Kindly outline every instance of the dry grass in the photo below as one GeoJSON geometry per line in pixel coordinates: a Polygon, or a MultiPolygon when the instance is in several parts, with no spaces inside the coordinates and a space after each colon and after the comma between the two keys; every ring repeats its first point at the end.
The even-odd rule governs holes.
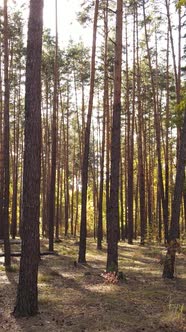
{"type": "MultiPolygon", "coordinates": [[[[96,245],[92,240],[88,241],[87,259],[88,263],[85,267],[78,264],[75,268],[73,262],[77,259],[78,247],[72,238],[56,244],[54,249],[58,250],[59,256],[43,256],[39,269],[39,306],[40,312],[36,317],[20,319],[15,319],[11,314],[15,302],[18,274],[18,268],[19,260],[14,258],[13,264],[14,268],[12,272],[5,272],[2,263],[0,267],[0,331],[15,332],[21,331],[30,332],[81,332],[85,331],[94,332],[100,331],[117,332],[139,332],[143,331],[150,332],[186,332],[186,302],[185,298],[186,290],[186,266],[185,251],[178,256],[176,264],[176,279],[171,281],[163,280],[161,276],[162,272],[159,260],[163,248],[150,246],[143,247],[136,245],[131,246],[121,243],[119,247],[119,267],[126,277],[126,280],[116,285],[106,284],[101,274],[105,270],[106,258],[106,248],[102,251],[96,251],[96,245]]],[[[43,250],[47,244],[44,240],[42,244],[43,250]]]]}

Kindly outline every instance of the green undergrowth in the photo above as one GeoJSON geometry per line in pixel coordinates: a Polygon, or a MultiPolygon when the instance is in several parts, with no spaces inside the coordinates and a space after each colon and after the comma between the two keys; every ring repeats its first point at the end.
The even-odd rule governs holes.
{"type": "Polygon", "coordinates": [[[5,266],[4,265],[0,265],[0,271],[5,271],[5,266]]]}
{"type": "Polygon", "coordinates": [[[17,264],[10,264],[12,265],[7,267],[4,269],[8,272],[13,273],[17,273],[19,270],[19,268],[17,264]]]}

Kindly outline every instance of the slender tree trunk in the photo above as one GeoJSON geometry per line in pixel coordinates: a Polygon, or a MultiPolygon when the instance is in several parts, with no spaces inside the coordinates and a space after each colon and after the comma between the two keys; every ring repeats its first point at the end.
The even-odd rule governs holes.
{"type": "Polygon", "coordinates": [[[160,118],[158,106],[157,101],[157,95],[155,87],[154,77],[153,74],[151,58],[149,44],[149,39],[147,31],[146,18],[145,2],[143,0],[143,14],[145,25],[144,23],[145,33],[146,44],[147,50],[147,54],[150,73],[151,81],[151,85],[153,97],[154,120],[154,121],[156,137],[156,145],[158,164],[158,173],[160,184],[160,194],[162,202],[163,212],[164,229],[165,233],[165,240],[167,240],[168,236],[168,222],[166,213],[165,198],[164,190],[163,175],[162,169],[161,152],[161,147],[160,126],[160,118]]]}
{"type": "Polygon", "coordinates": [[[102,146],[100,168],[101,168],[100,181],[99,201],[98,210],[99,208],[98,214],[99,212],[98,218],[98,222],[97,243],[97,247],[100,251],[102,249],[103,231],[103,199],[104,177],[104,170],[105,150],[105,146],[106,124],[106,117],[108,106],[108,53],[108,4],[108,0],[106,0],[105,4],[104,13],[104,24],[105,40],[104,61],[104,87],[103,108],[103,118],[102,139],[102,146]]]}
{"type": "MultiPolygon", "coordinates": [[[[16,115],[16,101],[15,99],[14,106],[14,141],[13,148],[14,152],[13,161],[13,184],[12,205],[12,211],[11,230],[11,235],[13,239],[17,236],[17,214],[18,208],[17,210],[18,202],[18,165],[19,161],[18,157],[19,151],[19,145],[20,127],[20,123],[21,103],[21,71],[19,74],[19,88],[18,99],[17,104],[18,102],[17,109],[17,118],[16,115]]],[[[16,100],[16,95],[15,98],[16,100]]]]}
{"type": "Polygon", "coordinates": [[[179,244],[177,241],[179,238],[179,227],[180,209],[182,197],[184,180],[184,175],[186,159],[186,110],[184,114],[184,119],[183,128],[181,132],[180,141],[180,145],[178,161],[177,166],[175,183],[174,190],[174,195],[172,203],[172,212],[170,229],[169,236],[169,242],[166,257],[164,263],[163,277],[170,279],[174,277],[174,269],[176,252],[179,250],[179,244]]]}
{"type": "MultiPolygon", "coordinates": [[[[170,0],[165,0],[165,4],[167,12],[168,27],[169,31],[170,40],[172,55],[173,66],[175,82],[175,84],[176,100],[178,105],[180,102],[180,97],[181,79],[181,8],[178,8],[178,49],[178,67],[176,61],[175,49],[173,33],[173,29],[171,17],[170,8],[170,0]]],[[[177,159],[179,155],[180,131],[178,127],[177,130],[177,159]]]]}
{"type": "Polygon", "coordinates": [[[169,121],[170,116],[170,112],[169,107],[170,109],[169,94],[169,79],[170,75],[169,70],[169,31],[167,34],[167,54],[166,59],[167,57],[167,61],[166,68],[167,66],[166,73],[166,89],[167,93],[166,98],[166,124],[165,151],[165,212],[166,218],[169,225],[169,181],[170,177],[169,172],[169,135],[170,119],[169,121]]]}
{"type": "Polygon", "coordinates": [[[115,56],[115,65],[114,88],[114,93],[113,116],[112,130],[111,153],[111,170],[110,193],[109,205],[108,224],[108,237],[107,260],[107,271],[118,271],[118,246],[119,224],[119,181],[120,149],[120,139],[121,105],[121,79],[122,57],[122,33],[123,11],[123,0],[117,0],[116,23],[116,33],[115,56]]]}
{"type": "Polygon", "coordinates": [[[49,155],[50,155],[49,133],[49,84],[46,76],[45,79],[45,85],[44,83],[45,91],[45,97],[44,101],[46,106],[46,115],[43,116],[42,123],[43,132],[42,139],[42,192],[42,236],[48,236],[48,224],[49,210],[48,203],[49,197],[48,199],[49,191],[49,182],[48,180],[50,176],[50,159],[49,155]]]}
{"type": "Polygon", "coordinates": [[[11,262],[10,250],[9,233],[9,184],[10,180],[9,159],[9,79],[8,68],[9,64],[8,45],[8,21],[7,4],[7,0],[4,0],[4,84],[5,88],[4,95],[4,138],[3,142],[4,146],[4,209],[3,214],[4,224],[3,228],[4,234],[4,239],[5,261],[5,265],[6,267],[10,266],[11,262]]]}
{"type": "Polygon", "coordinates": [[[76,200],[76,207],[75,220],[74,233],[74,237],[76,237],[77,233],[78,220],[79,212],[79,183],[78,174],[76,174],[76,198],[75,196],[76,200]]]}
{"type": "Polygon", "coordinates": [[[108,93],[108,105],[106,111],[106,234],[108,239],[108,220],[109,204],[109,200],[110,182],[110,117],[109,100],[109,90],[108,93]]]}
{"type": "Polygon", "coordinates": [[[57,90],[58,84],[58,35],[57,24],[58,26],[57,17],[57,0],[55,0],[55,8],[56,30],[56,43],[55,56],[54,77],[54,91],[53,110],[52,131],[52,153],[51,172],[50,183],[49,204],[49,251],[53,251],[54,249],[54,230],[55,210],[55,198],[56,176],[56,170],[57,148],[57,109],[58,101],[57,103],[58,94],[57,90]]]}
{"type": "Polygon", "coordinates": [[[174,240],[179,238],[179,226],[180,208],[183,190],[184,179],[184,175],[186,158],[186,112],[185,110],[184,117],[184,121],[183,128],[181,134],[180,149],[178,163],[176,172],[176,176],[175,183],[173,200],[172,205],[172,213],[170,229],[170,233],[169,240],[174,240]]]}
{"type": "Polygon", "coordinates": [[[67,82],[67,121],[66,130],[65,149],[65,172],[64,170],[65,178],[65,218],[65,236],[67,236],[69,229],[69,201],[70,203],[69,194],[69,82],[67,82]]]}
{"type": "Polygon", "coordinates": [[[87,120],[84,137],[84,149],[82,165],[82,185],[81,208],[81,213],[80,236],[79,255],[78,259],[79,263],[86,263],[86,243],[87,221],[87,214],[86,210],[87,206],[87,198],[88,176],[88,163],[89,153],[90,133],[91,123],[93,104],[94,91],[95,71],[96,44],[97,29],[97,25],[99,6],[99,0],[96,0],[95,5],[94,19],[93,34],[92,55],[91,60],[91,72],[90,83],[89,102],[88,109],[87,120]]]}
{"type": "Polygon", "coordinates": [[[126,102],[127,124],[127,157],[126,161],[127,165],[127,189],[126,187],[127,193],[127,201],[126,205],[127,209],[127,233],[128,243],[132,245],[133,235],[133,160],[131,154],[131,134],[132,136],[131,129],[131,119],[130,98],[130,93],[129,86],[130,88],[129,75],[128,53],[128,38],[127,13],[125,13],[125,27],[126,49],[126,98],[125,96],[126,102]]]}
{"type": "Polygon", "coordinates": [[[135,109],[136,87],[135,83],[136,71],[136,35],[135,31],[136,27],[136,16],[134,12],[133,21],[133,85],[132,94],[133,92],[132,101],[132,110],[130,128],[129,136],[128,141],[129,139],[128,154],[128,243],[131,244],[133,243],[134,220],[134,204],[133,200],[134,196],[134,164],[133,166],[134,160],[134,125],[135,109]]]}
{"type": "MultiPolygon", "coordinates": [[[[143,131],[143,119],[142,110],[141,91],[141,87],[140,89],[141,84],[140,77],[141,77],[139,61],[139,46],[138,33],[138,29],[137,32],[137,83],[137,90],[138,112],[138,161],[139,183],[139,190],[140,212],[140,219],[141,239],[141,243],[143,246],[145,242],[146,232],[146,213],[145,209],[146,205],[145,184],[145,178],[144,161],[143,148],[144,150],[143,131]]],[[[138,13],[136,14],[137,20],[137,27],[138,25],[138,13]]]]}
{"type": "MultiPolygon", "coordinates": [[[[3,162],[4,164],[3,149],[3,101],[2,82],[2,46],[0,49],[0,239],[4,239],[3,230],[3,196],[4,178],[4,167],[3,162]]],[[[0,20],[0,26],[2,29],[2,23],[0,20]]],[[[0,47],[1,45],[1,38],[0,40],[0,47]]]]}
{"type": "Polygon", "coordinates": [[[121,240],[124,240],[125,239],[125,235],[124,218],[124,207],[123,190],[123,164],[122,159],[121,157],[120,166],[120,198],[121,214],[121,240]]]}
{"type": "Polygon", "coordinates": [[[71,235],[75,234],[74,233],[74,199],[75,183],[75,136],[74,139],[74,145],[73,158],[72,175],[72,182],[71,199],[71,221],[70,219],[71,227],[71,235]]]}
{"type": "MultiPolygon", "coordinates": [[[[92,188],[93,196],[93,205],[94,211],[93,215],[94,233],[94,239],[96,239],[96,236],[98,232],[98,227],[97,223],[98,217],[98,188],[97,177],[96,170],[98,167],[98,165],[96,165],[95,150],[93,150],[93,167],[91,167],[92,179],[93,190],[92,188]]],[[[95,131],[93,127],[93,146],[95,146],[95,131]]]]}

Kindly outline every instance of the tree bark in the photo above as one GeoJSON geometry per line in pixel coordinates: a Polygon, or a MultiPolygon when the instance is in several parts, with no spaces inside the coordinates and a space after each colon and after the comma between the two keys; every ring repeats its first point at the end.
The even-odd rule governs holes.
{"type": "Polygon", "coordinates": [[[22,237],[21,258],[20,265],[19,280],[16,303],[14,310],[14,316],[29,316],[37,314],[38,310],[38,291],[37,284],[39,257],[39,223],[40,201],[40,188],[41,166],[41,64],[42,42],[43,12],[43,0],[30,0],[30,12],[28,26],[27,55],[26,72],[25,116],[25,142],[24,163],[23,186],[23,214],[22,237]]]}
{"type": "Polygon", "coordinates": [[[56,30],[56,44],[55,55],[54,76],[54,90],[53,109],[52,130],[52,152],[51,173],[50,181],[49,206],[49,251],[53,251],[54,249],[54,230],[55,208],[56,176],[56,169],[57,147],[57,117],[58,95],[57,91],[58,83],[58,40],[57,19],[57,0],[55,2],[55,8],[56,30]]]}
{"type": "Polygon", "coordinates": [[[103,232],[103,200],[104,178],[104,171],[105,151],[105,147],[106,125],[106,113],[107,115],[109,105],[108,104],[108,0],[106,0],[104,10],[104,31],[105,35],[104,48],[105,46],[104,53],[104,87],[103,108],[103,117],[102,138],[102,145],[101,154],[100,167],[101,171],[100,178],[99,198],[98,207],[98,220],[97,241],[97,249],[101,250],[102,248],[103,232]]]}
{"type": "Polygon", "coordinates": [[[186,110],[184,113],[184,119],[183,128],[181,132],[180,141],[180,146],[177,166],[175,183],[174,190],[174,194],[172,204],[172,212],[170,229],[169,236],[169,244],[164,264],[163,277],[170,279],[174,277],[174,271],[175,257],[176,253],[179,249],[179,242],[177,242],[179,235],[179,227],[180,209],[184,184],[184,175],[186,159],[186,110]]]}
{"type": "Polygon", "coordinates": [[[9,153],[9,100],[10,96],[9,87],[9,77],[8,68],[9,64],[8,43],[8,20],[7,5],[8,1],[4,0],[4,84],[5,88],[4,95],[4,138],[3,142],[4,152],[4,195],[3,214],[4,223],[3,227],[4,239],[5,261],[5,266],[7,267],[11,265],[10,247],[9,238],[9,191],[10,177],[10,173],[9,166],[10,168],[9,153]]]}
{"type": "Polygon", "coordinates": [[[99,0],[96,0],[95,5],[94,19],[93,34],[92,52],[91,61],[91,73],[90,82],[89,103],[88,108],[87,121],[84,136],[84,149],[82,165],[82,184],[81,207],[81,213],[80,236],[79,255],[78,259],[79,263],[86,263],[86,243],[87,221],[87,215],[86,211],[87,205],[87,198],[88,176],[88,165],[89,151],[90,133],[92,113],[93,104],[95,76],[95,65],[96,47],[97,25],[99,6],[99,0]]]}
{"type": "Polygon", "coordinates": [[[123,0],[117,0],[116,23],[116,33],[115,56],[114,96],[113,113],[112,131],[111,152],[111,170],[110,193],[109,205],[108,222],[108,237],[107,260],[107,271],[118,271],[118,247],[119,225],[119,185],[120,147],[120,143],[121,107],[121,80],[122,58],[122,32],[123,10],[123,0]]]}

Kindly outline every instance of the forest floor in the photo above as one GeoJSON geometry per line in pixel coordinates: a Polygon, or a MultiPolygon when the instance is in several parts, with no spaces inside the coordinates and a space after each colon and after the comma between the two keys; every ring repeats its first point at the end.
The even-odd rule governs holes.
{"type": "MultiPolygon", "coordinates": [[[[96,332],[100,331],[115,332],[186,332],[186,250],[184,246],[181,253],[177,254],[175,280],[162,280],[162,266],[159,259],[165,252],[163,247],[151,245],[141,246],[137,244],[131,245],[124,243],[119,243],[119,270],[124,273],[125,279],[116,284],[107,283],[102,274],[106,265],[106,248],[101,251],[97,251],[95,242],[88,239],[87,248],[87,265],[83,266],[78,264],[74,267],[74,262],[77,258],[78,246],[74,239],[66,239],[54,246],[59,255],[52,255],[42,256],[39,268],[39,315],[29,318],[15,318],[12,313],[15,302],[18,278],[19,258],[13,257],[12,272],[5,272],[3,264],[4,257],[0,257],[0,332],[16,332],[20,331],[31,332],[96,332]]],[[[12,243],[12,251],[18,251],[20,246],[12,243]]],[[[42,240],[42,250],[47,250],[47,242],[42,240]]]]}

